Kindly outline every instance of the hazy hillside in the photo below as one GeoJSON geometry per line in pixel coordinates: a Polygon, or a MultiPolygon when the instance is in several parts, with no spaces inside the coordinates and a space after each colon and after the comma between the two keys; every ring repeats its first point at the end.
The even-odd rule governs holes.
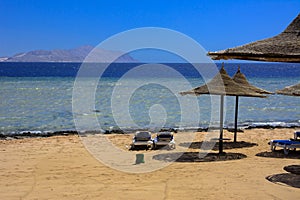
{"type": "MultiPolygon", "coordinates": [[[[11,57],[4,58],[4,57],[0,58],[0,62],[37,62],[83,62],[86,57],[93,49],[95,47],[89,46],[82,46],[77,48],[65,50],[55,49],[57,50],[36,50],[23,53],[19,53],[11,57]]],[[[89,56],[91,58],[88,60],[95,62],[108,62],[112,60],[112,58],[119,57],[115,62],[135,62],[137,61],[128,55],[119,56],[123,54],[122,52],[116,51],[112,51],[101,49],[96,49],[94,54],[89,56]]]]}

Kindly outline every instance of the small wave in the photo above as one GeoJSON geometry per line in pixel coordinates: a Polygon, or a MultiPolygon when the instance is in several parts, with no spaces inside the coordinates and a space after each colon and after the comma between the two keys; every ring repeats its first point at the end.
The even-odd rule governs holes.
{"type": "Polygon", "coordinates": [[[298,122],[253,122],[251,123],[243,123],[243,125],[248,127],[249,128],[295,128],[300,127],[300,123],[298,122]]]}

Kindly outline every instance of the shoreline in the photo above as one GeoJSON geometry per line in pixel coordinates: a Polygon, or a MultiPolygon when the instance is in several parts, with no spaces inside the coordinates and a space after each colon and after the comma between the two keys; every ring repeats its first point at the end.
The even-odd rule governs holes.
{"type": "MultiPolygon", "coordinates": [[[[20,132],[15,131],[7,133],[0,133],[0,140],[13,139],[33,138],[38,137],[44,137],[63,136],[74,135],[97,134],[126,134],[135,132],[141,130],[148,130],[152,132],[168,131],[175,132],[207,132],[215,130],[219,130],[219,127],[215,126],[210,127],[206,127],[188,128],[165,128],[153,130],[147,129],[148,128],[142,129],[121,129],[115,128],[108,130],[89,130],[83,131],[71,130],[49,131],[18,131],[20,132]]],[[[237,132],[244,132],[244,130],[261,129],[293,129],[300,128],[300,124],[291,123],[283,125],[279,123],[273,123],[254,123],[251,125],[238,126],[237,132]]],[[[224,127],[224,129],[230,132],[234,132],[234,127],[230,126],[231,127],[224,127]]]]}

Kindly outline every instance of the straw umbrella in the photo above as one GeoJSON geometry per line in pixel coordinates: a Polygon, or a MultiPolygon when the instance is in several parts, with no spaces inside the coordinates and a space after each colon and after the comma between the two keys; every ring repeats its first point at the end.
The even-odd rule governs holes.
{"type": "Polygon", "coordinates": [[[225,59],[223,60],[231,59],[252,60],[272,62],[295,62],[300,63],[300,13],[290,24],[283,32],[276,36],[267,39],[261,40],[240,46],[233,48],[228,49],[215,52],[208,52],[208,54],[212,59],[216,60],[225,59]]]}
{"type": "Polygon", "coordinates": [[[220,126],[219,147],[219,154],[223,154],[223,120],[224,100],[224,96],[238,96],[255,97],[259,97],[263,98],[267,96],[265,96],[256,92],[252,90],[247,89],[233,81],[227,73],[224,68],[224,64],[220,70],[219,74],[218,74],[210,81],[206,84],[188,91],[182,92],[179,94],[184,95],[185,95],[189,94],[198,96],[204,94],[216,95],[220,95],[220,126]]]}
{"type": "MultiPolygon", "coordinates": [[[[240,66],[239,65],[237,72],[235,74],[232,79],[237,83],[250,90],[252,90],[258,93],[263,94],[273,94],[273,93],[254,86],[249,83],[246,77],[240,70],[240,66]]],[[[234,142],[238,141],[237,140],[237,128],[238,110],[239,96],[236,96],[235,111],[235,115],[234,132],[234,142]]]]}
{"type": "MultiPolygon", "coordinates": [[[[271,62],[289,62],[300,63],[300,13],[288,26],[283,32],[276,36],[267,39],[261,40],[240,46],[233,48],[228,49],[214,52],[208,52],[208,54],[211,58],[215,60],[219,60],[223,59],[225,60],[230,59],[253,60],[271,62]]],[[[275,91],[279,94],[282,94],[296,96],[300,96],[300,82],[299,84],[285,88],[281,90],[275,91]]]]}
{"type": "MultiPolygon", "coordinates": [[[[225,60],[230,59],[253,60],[269,62],[289,62],[300,63],[300,13],[289,25],[283,32],[276,36],[266,39],[254,42],[233,48],[228,49],[214,52],[208,52],[208,54],[211,58],[215,60],[219,60],[223,59],[225,60]]],[[[299,84],[297,84],[294,88],[299,88],[299,84]]],[[[296,92],[292,92],[292,95],[295,96],[296,92]]],[[[283,91],[276,91],[280,93],[283,91]]],[[[297,91],[300,89],[294,89],[297,91]]],[[[291,90],[290,88],[286,90],[291,90]]]]}
{"type": "Polygon", "coordinates": [[[285,87],[284,89],[278,90],[275,92],[278,94],[293,96],[300,96],[300,83],[298,83],[298,84],[290,86],[285,87]]]}

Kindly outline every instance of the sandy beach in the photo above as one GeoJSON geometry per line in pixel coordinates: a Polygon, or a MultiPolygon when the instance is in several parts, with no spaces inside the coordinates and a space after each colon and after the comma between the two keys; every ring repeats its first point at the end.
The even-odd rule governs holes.
{"type": "MultiPolygon", "coordinates": [[[[294,129],[254,129],[246,130],[238,135],[238,140],[251,145],[241,148],[227,148],[225,152],[241,153],[248,157],[239,160],[206,162],[197,162],[186,160],[182,162],[174,162],[162,169],[153,172],[136,174],[122,172],[108,167],[97,160],[86,150],[79,136],[75,135],[69,136],[57,136],[46,138],[32,138],[13,140],[0,140],[1,157],[0,174],[1,179],[0,186],[0,199],[104,199],[296,199],[300,198],[300,188],[269,182],[266,177],[272,175],[286,173],[282,168],[287,165],[299,164],[299,157],[283,157],[275,158],[271,156],[265,157],[255,155],[263,152],[271,152],[267,143],[270,139],[283,139],[292,137],[294,129]]],[[[114,144],[126,150],[125,146],[130,143],[132,135],[106,135],[114,144]]],[[[195,146],[206,133],[198,132],[192,146],[188,151],[193,152],[200,151],[195,146]]],[[[225,136],[232,138],[233,134],[225,131],[225,136]]],[[[283,154],[280,150],[277,155],[283,154]]]]}

